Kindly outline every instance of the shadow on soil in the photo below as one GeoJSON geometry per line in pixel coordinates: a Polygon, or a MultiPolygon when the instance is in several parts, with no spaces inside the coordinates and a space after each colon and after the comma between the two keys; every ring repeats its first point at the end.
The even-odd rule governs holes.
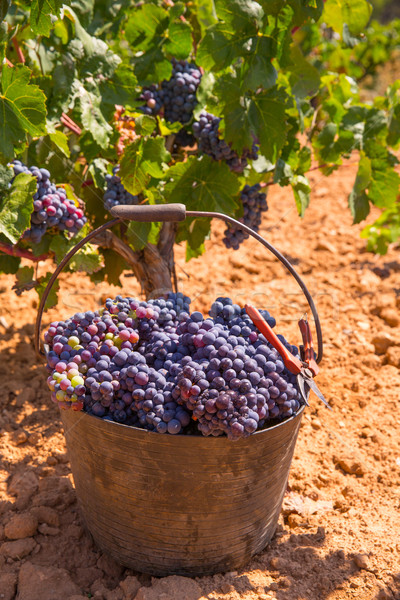
{"type": "MultiPolygon", "coordinates": [[[[325,533],[324,528],[318,527],[317,531],[312,533],[290,534],[283,539],[284,532],[277,535],[264,552],[259,555],[249,564],[245,566],[246,572],[259,570],[273,578],[272,584],[257,586],[257,594],[268,594],[270,591],[277,600],[324,600],[330,597],[333,592],[346,589],[361,572],[355,565],[353,555],[347,555],[339,549],[323,557],[319,556],[318,550],[324,546],[325,540],[325,533]]],[[[241,576],[239,571],[238,576],[233,579],[231,591],[240,594],[256,591],[254,584],[246,574],[241,576]]],[[[398,600],[399,582],[396,588],[389,587],[387,591],[380,591],[379,600],[398,600]]],[[[207,598],[211,597],[209,590],[207,598]]],[[[215,591],[219,593],[221,589],[216,590],[215,591]]]]}

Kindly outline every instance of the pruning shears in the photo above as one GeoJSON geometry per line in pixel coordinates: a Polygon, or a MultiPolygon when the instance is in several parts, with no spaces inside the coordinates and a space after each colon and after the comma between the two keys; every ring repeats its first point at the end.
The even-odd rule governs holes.
{"type": "Polygon", "coordinates": [[[253,323],[277,351],[280,355],[287,369],[292,373],[297,375],[297,381],[300,393],[308,407],[308,390],[312,390],[323,403],[331,410],[332,409],[317,386],[313,378],[319,373],[319,368],[315,358],[310,325],[306,318],[302,318],[298,322],[303,342],[301,349],[301,353],[302,359],[297,358],[286,348],[257,309],[249,305],[245,305],[246,311],[253,323]]]}

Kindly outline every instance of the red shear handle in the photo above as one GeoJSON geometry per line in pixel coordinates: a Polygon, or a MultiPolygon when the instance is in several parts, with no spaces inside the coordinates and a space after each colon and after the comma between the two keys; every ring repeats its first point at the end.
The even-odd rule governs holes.
{"type": "Polygon", "coordinates": [[[304,319],[300,319],[298,323],[301,333],[303,341],[304,355],[304,361],[307,363],[308,367],[312,372],[314,377],[318,374],[319,370],[318,364],[316,362],[315,357],[315,353],[313,347],[311,329],[308,321],[304,319]]]}
{"type": "Polygon", "coordinates": [[[286,367],[291,373],[296,374],[300,373],[303,367],[302,362],[287,350],[257,309],[249,305],[244,305],[247,313],[256,327],[266,338],[281,356],[286,367]]]}

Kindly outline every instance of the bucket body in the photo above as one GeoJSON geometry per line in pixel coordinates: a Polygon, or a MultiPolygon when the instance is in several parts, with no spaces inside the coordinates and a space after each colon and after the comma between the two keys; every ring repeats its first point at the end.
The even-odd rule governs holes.
{"type": "Polygon", "coordinates": [[[275,532],[285,490],[302,414],[303,408],[296,415],[274,427],[254,433],[247,438],[233,442],[224,437],[210,437],[160,434],[104,420],[81,412],[61,411],[62,420],[78,498],[86,524],[97,545],[120,563],[136,571],[162,576],[174,574],[190,576],[198,576],[237,569],[265,547],[275,532]]]}

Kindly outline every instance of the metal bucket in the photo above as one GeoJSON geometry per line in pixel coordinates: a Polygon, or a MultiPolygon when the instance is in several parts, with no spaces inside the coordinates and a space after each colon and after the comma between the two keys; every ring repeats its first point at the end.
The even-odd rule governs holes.
{"type": "MultiPolygon", "coordinates": [[[[60,411],[78,498],[87,526],[98,546],[120,563],[138,571],[160,576],[175,574],[198,576],[237,569],[265,547],[275,532],[303,411],[302,407],[296,415],[274,426],[234,442],[224,437],[212,437],[159,434],[101,419],[81,412],[60,411]]],[[[187,211],[183,204],[120,206],[112,209],[117,218],[106,223],[90,233],[67,254],[56,268],[41,298],[35,329],[35,346],[38,353],[45,354],[40,348],[40,329],[45,302],[58,275],[77,251],[98,234],[121,222],[122,218],[139,221],[180,221],[188,217],[215,217],[237,226],[246,231],[277,257],[296,280],[304,293],[314,318],[318,344],[317,363],[322,359],[322,334],[317,310],[306,285],[286,258],[256,232],[221,213],[187,211]]]]}
{"type": "Polygon", "coordinates": [[[68,451],[78,498],[86,524],[98,546],[120,563],[134,570],[158,576],[174,575],[199,576],[238,569],[266,546],[275,532],[303,411],[302,408],[295,416],[271,428],[257,432],[247,438],[233,442],[224,437],[182,436],[162,435],[108,421],[84,413],[61,411],[68,451]]]}

